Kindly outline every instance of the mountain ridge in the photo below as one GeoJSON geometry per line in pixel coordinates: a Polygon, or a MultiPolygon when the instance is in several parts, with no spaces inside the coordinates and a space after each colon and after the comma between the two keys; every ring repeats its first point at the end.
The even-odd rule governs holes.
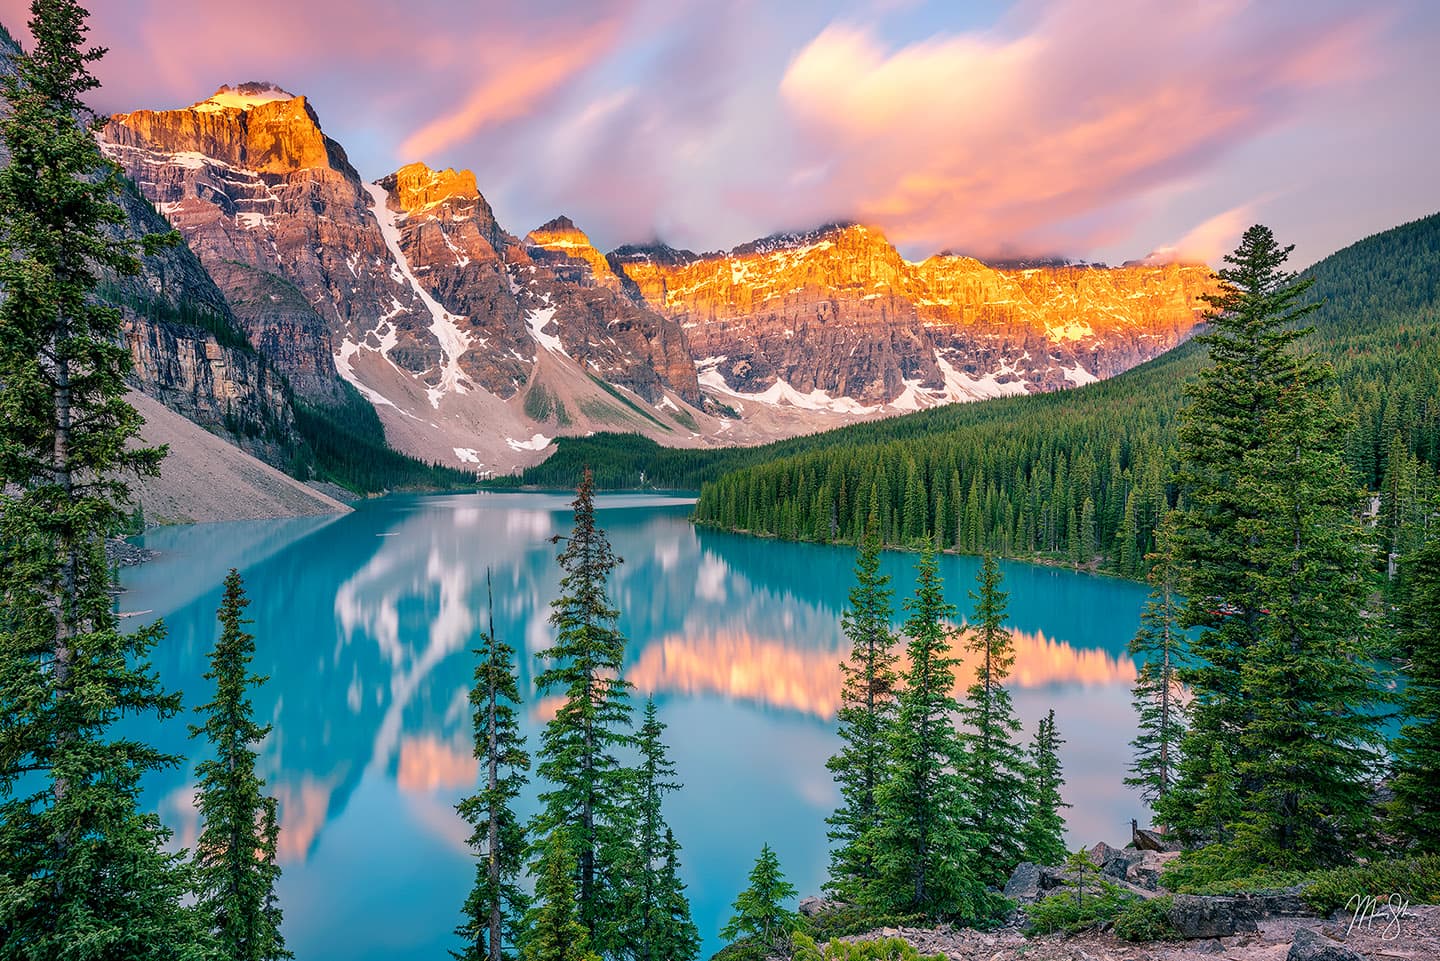
{"type": "Polygon", "coordinates": [[[1073,268],[1038,268],[1007,274],[968,258],[933,256],[916,264],[904,259],[879,231],[848,221],[762,238],[722,252],[696,254],[655,243],[602,251],[563,213],[520,237],[502,227],[471,171],[410,163],[372,182],[362,179],[307,100],[270,82],[230,85],[186,108],[115,113],[101,132],[102,145],[182,234],[225,293],[251,342],[287,376],[306,403],[338,403],[346,381],[376,407],[391,446],[427,460],[498,474],[537,462],[560,434],[631,429],[672,447],[750,444],[960,400],[1066,388],[1121,371],[1182,341],[1200,320],[1208,270],[1181,268],[1080,277],[1073,268]]]}

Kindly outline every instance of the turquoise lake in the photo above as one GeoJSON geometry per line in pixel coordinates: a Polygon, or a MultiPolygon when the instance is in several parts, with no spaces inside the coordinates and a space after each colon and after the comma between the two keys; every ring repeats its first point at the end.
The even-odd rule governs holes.
{"type": "MultiPolygon", "coordinates": [[[[496,628],[519,651],[525,726],[534,749],[548,707],[533,699],[534,653],[550,644],[548,614],[558,581],[550,537],[569,529],[568,494],[498,494],[380,498],[342,517],[200,525],[151,531],[142,540],[162,557],[122,573],[121,608],[135,625],[163,616],[169,632],[154,658],[163,681],[193,705],[209,699],[204,672],[224,573],[235,566],[245,577],[257,641],[256,670],[272,679],[255,697],[257,718],[275,725],[261,752],[262,772],[280,803],[283,931],[298,961],[443,959],[474,871],[454,804],[479,782],[465,697],[484,609],[486,568],[493,569],[496,628]]],[[[625,669],[640,702],[654,695],[684,790],[667,798],[667,816],[680,842],[694,916],[709,955],[762,842],[771,843],[801,895],[818,893],[828,864],[824,821],[837,797],[824,761],[836,750],[837,665],[848,652],[839,624],[854,561],[853,550],[752,539],[691,527],[687,499],[613,494],[599,498],[599,519],[623,561],[611,586],[629,644],[625,669]]],[[[1009,685],[1028,740],[1040,715],[1054,706],[1061,736],[1071,841],[1123,843],[1143,806],[1122,783],[1134,730],[1128,687],[1135,666],[1125,653],[1147,593],[1141,584],[1013,562],[1003,566],[1017,657],[1009,685]]],[[[147,797],[184,845],[194,841],[191,764],[147,781],[147,797]]],[[[964,613],[979,560],[942,557],[947,597],[964,613]]],[[[144,731],[166,750],[194,756],[182,720],[144,731]]],[[[894,553],[883,561],[900,598],[912,588],[914,555],[894,553]]]]}

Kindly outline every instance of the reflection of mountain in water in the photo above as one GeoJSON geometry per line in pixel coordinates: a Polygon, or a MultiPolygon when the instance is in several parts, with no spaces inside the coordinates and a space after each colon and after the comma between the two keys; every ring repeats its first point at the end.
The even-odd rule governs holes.
{"type": "MultiPolygon", "coordinates": [[[[458,792],[477,782],[466,699],[485,602],[485,569],[493,570],[496,627],[520,652],[521,690],[529,690],[537,670],[533,653],[550,645],[549,606],[559,582],[549,537],[568,528],[567,498],[543,494],[383,500],[243,566],[258,643],[255,670],[272,678],[256,699],[257,716],[276,725],[262,752],[262,770],[281,805],[283,859],[305,859],[365,776],[384,778],[409,795],[458,792]]],[[[838,623],[854,557],[848,552],[696,532],[683,519],[688,508],[631,498],[645,510],[617,510],[607,497],[599,517],[623,563],[612,590],[628,638],[627,675],[641,693],[666,698],[708,695],[798,714],[825,728],[836,711],[840,662],[848,652],[838,623]]],[[[1130,661],[1118,655],[1126,637],[1109,638],[1108,651],[1056,638],[1056,621],[1051,574],[1012,564],[1017,655],[1014,680],[1020,686],[1127,682],[1134,674],[1130,661]]],[[[205,657],[214,636],[219,584],[166,598],[163,569],[185,557],[185,530],[168,533],[174,554],[145,571],[150,580],[126,604],[164,612],[171,636],[155,658],[164,678],[199,704],[205,657]]],[[[179,828],[189,799],[188,771],[179,771],[160,786],[168,818],[179,828]]],[[[973,573],[973,559],[943,558],[956,601],[973,573]]],[[[901,597],[912,584],[912,556],[887,556],[885,562],[901,597]]],[[[229,565],[211,528],[194,528],[191,537],[205,537],[217,571],[229,565]]],[[[192,747],[172,724],[158,736],[167,750],[186,754],[192,747]]],[[[532,735],[544,711],[527,711],[532,735]]]]}
{"type": "MultiPolygon", "coordinates": [[[[849,647],[835,652],[802,649],[781,638],[759,638],[723,627],[666,637],[647,645],[626,675],[642,693],[716,694],[807,714],[827,720],[833,719],[840,705],[841,673],[838,665],[849,656],[849,647]]],[[[1077,650],[1067,643],[1049,640],[1044,634],[1011,630],[1016,657],[1009,684],[1024,688],[1066,683],[1093,684],[1129,684],[1135,677],[1134,663],[1099,650],[1077,650]]],[[[960,664],[956,668],[955,696],[963,697],[974,678],[980,655],[960,648],[962,637],[953,639],[960,664]]],[[[907,663],[902,653],[896,668],[903,673],[907,663]]]]}

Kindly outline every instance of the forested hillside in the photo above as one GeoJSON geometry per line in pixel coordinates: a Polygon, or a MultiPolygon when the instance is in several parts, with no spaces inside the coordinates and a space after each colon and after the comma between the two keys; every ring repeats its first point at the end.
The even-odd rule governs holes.
{"type": "MultiPolygon", "coordinates": [[[[1124,575],[1139,573],[1160,513],[1174,501],[1175,423],[1185,386],[1203,361],[1204,347],[1191,344],[1116,379],[1070,392],[961,407],[811,439],[812,449],[734,471],[704,486],[696,514],[703,523],[796,539],[853,540],[872,504],[878,505],[887,544],[912,544],[939,532],[940,543],[964,551],[1060,557],[1083,565],[1102,560],[1124,575]]],[[[1334,363],[1345,407],[1353,416],[1345,457],[1367,489],[1383,491],[1381,524],[1390,533],[1390,550],[1405,554],[1419,538],[1436,492],[1435,466],[1440,460],[1440,286],[1440,214],[1364,239],[1305,271],[1324,305],[1312,315],[1314,331],[1302,344],[1334,363]]]]}
{"type": "MultiPolygon", "coordinates": [[[[1175,421],[1185,385],[1199,369],[1205,351],[1193,342],[1108,381],[1065,392],[957,405],[751,449],[708,452],[663,450],[635,437],[603,436],[564,442],[553,458],[523,475],[526,483],[568,485],[587,463],[605,486],[703,487],[696,518],[703,523],[796,539],[852,541],[874,497],[889,544],[913,543],[939,529],[944,545],[966,551],[994,550],[1013,556],[1049,555],[1087,564],[1099,556],[1121,573],[1136,574],[1152,544],[1154,521],[1175,493],[1169,482],[1175,459],[1175,421]]],[[[1440,214],[1362,240],[1306,270],[1323,305],[1310,319],[1315,330],[1302,344],[1333,362],[1344,401],[1355,417],[1345,456],[1367,488],[1393,490],[1383,509],[1397,537],[1414,537],[1423,502],[1433,498],[1440,443],[1440,271],[1440,214]]]]}

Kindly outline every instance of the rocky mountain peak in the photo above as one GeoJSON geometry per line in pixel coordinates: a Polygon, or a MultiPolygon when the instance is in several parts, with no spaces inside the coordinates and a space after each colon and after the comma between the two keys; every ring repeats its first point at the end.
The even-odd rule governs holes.
{"type": "Polygon", "coordinates": [[[201,112],[216,112],[229,109],[236,109],[246,111],[262,104],[298,99],[294,95],[272,83],[264,81],[250,81],[233,86],[224,84],[210,97],[193,105],[189,109],[201,112]]]}
{"type": "Polygon", "coordinates": [[[402,167],[379,182],[390,189],[401,209],[410,214],[425,212],[449,200],[458,201],[462,205],[483,201],[477,186],[473,171],[448,168],[436,171],[419,161],[402,167]]]}
{"type": "Polygon", "coordinates": [[[566,264],[583,265],[582,272],[588,268],[589,280],[600,285],[619,288],[620,281],[604,256],[595,248],[586,234],[567,216],[561,215],[534,229],[526,237],[525,242],[534,256],[565,274],[566,264]]]}
{"type": "Polygon", "coordinates": [[[113,115],[103,131],[103,140],[120,150],[140,150],[157,156],[165,154],[183,164],[203,165],[209,161],[257,174],[289,174],[301,170],[330,169],[358,184],[359,179],[340,145],[323,134],[318,117],[304,95],[292,95],[270,83],[253,82],[222,87],[212,96],[186,108],[165,110],[141,110],[113,115]]]}

